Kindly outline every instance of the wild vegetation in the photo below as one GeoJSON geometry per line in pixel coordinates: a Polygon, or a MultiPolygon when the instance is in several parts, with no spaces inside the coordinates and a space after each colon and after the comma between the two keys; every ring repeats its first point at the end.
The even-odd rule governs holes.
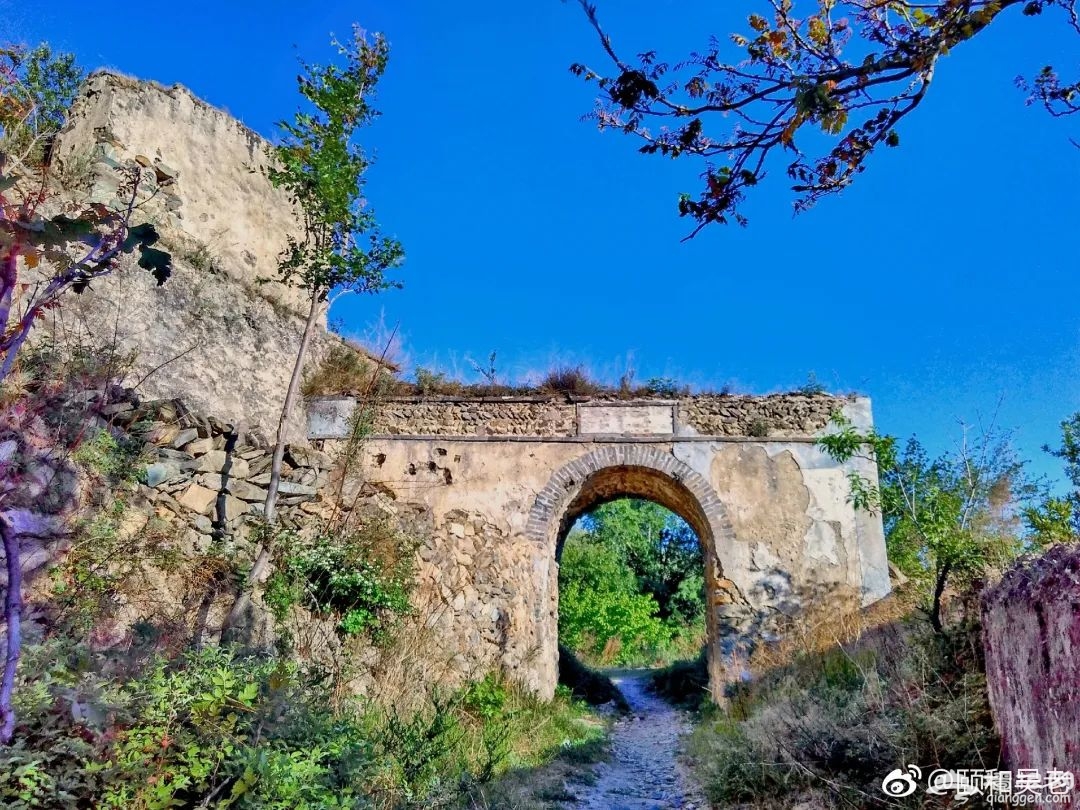
{"type": "MultiPolygon", "coordinates": [[[[137,250],[137,262],[165,282],[171,256],[151,247],[157,236],[150,226],[136,225],[138,176],[129,179],[130,205],[119,213],[95,207],[81,219],[34,217],[49,186],[45,145],[81,74],[69,55],[5,48],[0,90],[3,133],[2,216],[5,322],[2,404],[4,508],[34,497],[65,521],[61,551],[30,581],[22,581],[24,551],[5,522],[5,665],[0,701],[0,805],[13,808],[275,807],[280,808],[485,806],[489,794],[516,790],[512,772],[563,759],[583,761],[601,755],[606,726],[566,689],[544,703],[496,671],[452,687],[422,674],[423,621],[413,606],[415,541],[383,520],[313,521],[314,533],[268,523],[256,528],[275,563],[264,600],[276,623],[274,646],[214,643],[206,628],[179,621],[141,587],[149,574],[170,577],[198,606],[238,592],[252,565],[229,538],[217,535],[208,549],[185,549],[171,523],[140,513],[138,492],[148,473],[142,439],[117,426],[110,415],[132,395],[122,384],[132,357],[27,338],[41,311],[59,307],[65,291],[82,292],[93,278],[121,269],[120,258],[137,250]],[[339,649],[374,650],[378,661],[363,699],[347,686],[357,667],[326,657],[327,642],[296,631],[326,626],[339,649]],[[138,598],[140,616],[118,646],[113,632],[119,609],[138,598]],[[19,268],[44,275],[33,296],[19,298],[19,268]],[[65,252],[78,243],[86,248],[76,260],[65,252]]],[[[364,94],[385,63],[385,44],[356,40],[346,70],[313,68],[302,88],[314,107],[328,107],[326,120],[301,113],[294,128],[279,181],[308,203],[311,242],[292,244],[282,272],[296,275],[320,306],[331,288],[354,283],[368,292],[382,288],[380,270],[395,263],[400,249],[381,240],[367,252],[354,238],[371,238],[370,210],[356,208],[357,178],[340,175],[325,189],[303,179],[325,174],[304,160],[322,159],[359,173],[366,164],[362,154],[345,144],[355,124],[370,117],[349,88],[364,94]],[[321,158],[306,150],[318,142],[327,148],[321,158]]]]}
{"type": "Polygon", "coordinates": [[[560,640],[588,664],[596,666],[651,666],[668,663],[698,651],[704,641],[704,566],[700,542],[688,525],[674,514],[650,501],[623,499],[600,506],[584,517],[565,540],[560,561],[560,601],[559,624],[560,640]]]}
{"type": "MultiPolygon", "coordinates": [[[[28,340],[39,317],[131,257],[162,285],[171,273],[171,255],[157,248],[154,226],[141,222],[137,170],[121,186],[127,207],[48,214],[48,146],[82,74],[72,57],[39,48],[0,48],[0,318],[7,328],[0,342],[0,500],[65,498],[67,546],[35,582],[22,581],[25,550],[1,520],[5,562],[5,665],[0,691],[0,803],[11,808],[323,808],[500,807],[565,799],[566,769],[602,756],[606,724],[585,705],[619,700],[610,683],[563,655],[564,686],[543,703],[497,670],[449,687],[423,674],[425,626],[413,603],[416,538],[371,516],[315,520],[307,533],[276,523],[273,484],[250,560],[222,538],[189,556],[165,522],[152,518],[130,531],[137,487],[147,474],[142,442],[113,423],[107,410],[130,394],[121,384],[127,357],[28,340]],[[110,624],[146,569],[183,579],[199,599],[234,596],[233,626],[256,591],[273,619],[271,644],[220,643],[148,610],[121,647],[108,643],[110,624]],[[553,766],[541,796],[522,774],[539,765],[553,766]],[[360,698],[350,681],[362,666],[371,681],[360,698]]],[[[932,459],[919,443],[858,431],[839,417],[820,448],[841,462],[864,454],[876,463],[880,479],[850,478],[852,501],[883,516],[890,559],[908,582],[893,597],[867,611],[793,618],[777,641],[759,645],[750,662],[753,678],[730,687],[724,707],[707,705],[702,644],[705,607],[700,544],[688,525],[653,503],[623,499],[588,514],[564,542],[560,572],[560,636],[573,653],[594,666],[653,666],[684,658],[655,675],[656,689],[701,710],[689,748],[712,801],[787,807],[808,798],[828,806],[876,806],[881,776],[904,761],[943,767],[995,767],[1000,753],[989,717],[973,593],[1023,554],[1075,538],[1080,522],[1080,418],[1079,413],[1063,423],[1060,457],[1076,491],[1056,499],[1028,475],[1005,435],[993,430],[966,433],[957,451],[932,459]]],[[[1006,2],[909,6],[823,3],[818,14],[796,22],[789,3],[775,3],[775,20],[750,17],[751,35],[735,39],[755,74],[741,76],[714,53],[694,58],[682,89],[660,87],[664,67],[649,53],[632,69],[601,39],[619,71],[613,79],[579,66],[574,71],[599,81],[606,95],[600,121],[649,138],[644,152],[734,156],[730,166],[706,170],[706,192],[679,205],[700,226],[735,219],[745,190],[759,183],[769,154],[789,147],[808,124],[844,137],[828,154],[788,166],[802,207],[850,183],[876,146],[898,144],[897,124],[923,99],[939,56],[981,32],[1013,4],[1006,2]],[[775,111],[771,124],[713,142],[705,137],[703,118],[760,104],[775,111]],[[839,54],[853,30],[832,12],[851,5],[867,57],[849,64],[839,54]],[[675,117],[680,125],[661,136],[646,136],[641,125],[650,116],[675,117]],[[703,101],[699,106],[672,101],[675,91],[703,101]],[[858,109],[871,117],[852,127],[847,117],[858,109]]],[[[401,262],[401,245],[384,237],[360,195],[368,160],[352,138],[376,114],[368,104],[388,59],[386,41],[357,33],[339,52],[343,65],[306,66],[299,88],[307,106],[288,124],[271,179],[290,193],[305,215],[303,238],[290,242],[278,277],[309,295],[309,316],[282,413],[282,425],[295,403],[312,326],[335,291],[378,292],[393,284],[383,275],[401,262]]],[[[558,367],[528,388],[506,385],[491,356],[472,387],[417,368],[414,385],[395,389],[356,354],[341,348],[303,385],[306,394],[348,391],[369,398],[394,390],[426,396],[536,392],[562,396],[683,396],[687,389],[668,378],[601,386],[579,366],[558,367]]],[[[1074,112],[1077,91],[1048,68],[1032,82],[1033,96],[1055,111],[1074,112]]],[[[361,407],[345,463],[363,447],[368,411],[361,407]]],[[[1072,4],[1037,0],[1022,5],[1028,16],[1072,4]]],[[[279,429],[273,481],[280,477],[284,440],[279,429]]],[[[813,378],[802,392],[823,393],[813,378]]]]}
{"type": "MultiPolygon", "coordinates": [[[[832,434],[819,441],[824,450],[842,461],[866,452],[878,463],[880,484],[852,475],[851,498],[862,507],[881,511],[890,559],[906,580],[891,597],[864,610],[838,611],[835,606],[790,619],[776,641],[759,645],[750,659],[751,679],[728,687],[726,706],[709,703],[704,658],[678,663],[655,674],[653,687],[671,699],[699,709],[699,723],[687,747],[708,795],[719,806],[777,807],[808,801],[824,807],[920,807],[926,796],[886,797],[880,787],[882,778],[902,762],[928,768],[1004,768],[989,708],[978,607],[978,593],[1023,555],[1072,538],[1074,492],[1063,499],[1048,495],[1044,483],[1029,476],[1004,432],[993,428],[965,430],[955,451],[932,459],[914,438],[899,451],[894,437],[860,433],[837,415],[832,434]]],[[[1049,451],[1066,461],[1070,474],[1076,461],[1075,416],[1062,423],[1063,445],[1049,451]]]]}

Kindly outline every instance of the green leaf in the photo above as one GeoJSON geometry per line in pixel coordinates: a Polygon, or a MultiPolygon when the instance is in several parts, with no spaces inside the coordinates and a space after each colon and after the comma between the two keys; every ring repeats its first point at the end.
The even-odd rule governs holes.
{"type": "Polygon", "coordinates": [[[157,286],[163,286],[172,274],[172,258],[170,253],[155,248],[140,246],[140,257],[138,261],[139,266],[151,272],[157,282],[157,286]]]}

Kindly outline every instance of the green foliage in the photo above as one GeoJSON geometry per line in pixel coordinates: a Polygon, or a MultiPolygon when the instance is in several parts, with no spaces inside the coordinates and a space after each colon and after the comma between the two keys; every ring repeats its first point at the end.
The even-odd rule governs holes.
{"type": "Polygon", "coordinates": [[[1053,545],[1072,542],[1076,536],[1077,505],[1072,494],[1065,498],[1048,497],[1040,503],[1026,507],[1023,511],[1024,520],[1033,539],[1039,546],[1046,547],[1053,545]]]}
{"type": "Polygon", "coordinates": [[[564,543],[560,568],[560,637],[563,643],[594,664],[647,664],[696,652],[704,632],[704,565],[699,541],[686,523],[658,505],[644,500],[622,499],[598,507],[580,522],[564,543]]]}
{"type": "Polygon", "coordinates": [[[857,457],[877,462],[879,481],[877,485],[854,470],[849,471],[850,499],[857,508],[881,511],[889,558],[927,592],[927,612],[936,629],[942,629],[941,597],[948,582],[962,588],[991,571],[1002,571],[1018,554],[1032,547],[1035,536],[1021,537],[1018,532],[1017,505],[1031,504],[1041,489],[1041,484],[1028,478],[1007,436],[989,430],[973,437],[966,436],[957,451],[932,460],[917,439],[911,438],[900,452],[894,438],[870,432],[861,433],[839,412],[832,419],[834,431],[818,440],[818,445],[835,460],[844,464],[857,457]]]}
{"type": "Polygon", "coordinates": [[[564,544],[560,568],[560,589],[559,631],[562,642],[590,660],[619,665],[634,662],[669,638],[666,627],[659,617],[659,607],[651,595],[640,593],[632,574],[625,566],[617,550],[601,542],[579,535],[569,537],[564,544]]]}
{"type": "Polygon", "coordinates": [[[373,210],[363,198],[363,177],[370,163],[363,150],[352,141],[358,129],[367,125],[378,115],[369,103],[388,60],[389,46],[380,34],[369,39],[359,28],[354,28],[352,41],[347,45],[335,42],[344,65],[304,65],[306,74],[299,77],[299,91],[309,106],[297,112],[292,122],[280,122],[285,138],[274,150],[275,163],[269,170],[270,181],[286,190],[304,213],[304,235],[299,239],[291,237],[279,263],[278,281],[302,287],[316,300],[324,300],[332,289],[374,293],[396,285],[385,278],[385,272],[401,263],[404,254],[397,240],[381,236],[373,210]]]}
{"type": "Polygon", "coordinates": [[[0,45],[0,57],[4,62],[0,76],[0,151],[24,155],[30,163],[39,163],[47,155],[47,140],[62,128],[67,110],[73,101],[84,78],[84,71],[77,65],[73,54],[54,52],[48,43],[42,42],[32,49],[0,45]]]}
{"type": "Polygon", "coordinates": [[[547,704],[494,674],[451,694],[433,696],[428,708],[409,716],[353,701],[331,708],[325,689],[302,678],[294,665],[281,660],[247,657],[227,648],[192,649],[176,660],[154,657],[140,669],[107,675],[88,648],[56,640],[27,650],[17,696],[21,722],[14,745],[0,748],[0,805],[17,810],[32,808],[122,808],[217,807],[286,810],[449,807],[476,785],[515,767],[543,764],[568,748],[590,744],[604,733],[582,706],[561,695],[547,704]]]}
{"type": "MultiPolygon", "coordinates": [[[[1073,489],[1064,499],[1048,501],[1044,506],[1042,532],[1049,531],[1053,537],[1061,537],[1066,531],[1063,524],[1066,520],[1070,523],[1073,536],[1080,533],[1080,411],[1060,423],[1062,438],[1060,446],[1056,449],[1044,445],[1043,450],[1064,462],[1066,475],[1073,489]],[[1047,524],[1047,520],[1051,521],[1054,528],[1047,524]],[[1067,503],[1069,515],[1065,515],[1067,503]]],[[[1038,531],[1039,527],[1033,524],[1032,528],[1038,531]]]]}
{"type": "Polygon", "coordinates": [[[72,460],[113,485],[132,483],[139,477],[141,466],[139,462],[142,455],[141,443],[128,437],[118,438],[107,429],[99,429],[77,447],[72,455],[72,460]]]}
{"type": "Polygon", "coordinates": [[[660,397],[670,399],[676,398],[686,391],[685,387],[680,387],[677,381],[669,377],[654,377],[647,380],[645,387],[647,393],[660,397]]]}
{"type": "Polygon", "coordinates": [[[492,672],[482,680],[475,682],[465,689],[462,700],[463,707],[473,715],[483,719],[491,719],[504,709],[507,699],[507,691],[501,680],[492,672]]]}
{"type": "Polygon", "coordinates": [[[277,619],[282,622],[294,606],[300,605],[318,615],[337,618],[339,632],[345,635],[369,634],[375,641],[384,640],[398,618],[409,612],[415,572],[415,542],[382,523],[372,521],[359,529],[320,533],[307,541],[290,532],[281,532],[274,544],[282,557],[267,585],[265,599],[277,619]]]}
{"type": "Polygon", "coordinates": [[[658,504],[640,499],[620,499],[601,506],[591,512],[582,522],[589,534],[616,549],[633,575],[640,591],[652,595],[658,605],[659,614],[662,619],[688,625],[704,619],[704,564],[700,541],[686,522],[658,504]]]}
{"type": "Polygon", "coordinates": [[[422,396],[442,395],[460,393],[464,387],[461,383],[449,379],[446,374],[422,367],[417,367],[414,372],[416,392],[422,396]]]}

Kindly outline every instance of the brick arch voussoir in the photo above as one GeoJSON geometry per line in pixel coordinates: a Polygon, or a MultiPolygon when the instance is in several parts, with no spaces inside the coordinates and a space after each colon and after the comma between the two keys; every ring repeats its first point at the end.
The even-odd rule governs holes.
{"type": "Polygon", "coordinates": [[[566,508],[581,489],[588,477],[607,468],[622,466],[636,466],[650,469],[682,485],[693,495],[704,514],[712,535],[713,545],[732,540],[734,534],[724,506],[712,487],[702,475],[672,455],[653,448],[639,445],[615,445],[598,449],[571,461],[555,472],[535,499],[526,526],[526,537],[538,543],[548,542],[555,526],[559,525],[566,508]]]}

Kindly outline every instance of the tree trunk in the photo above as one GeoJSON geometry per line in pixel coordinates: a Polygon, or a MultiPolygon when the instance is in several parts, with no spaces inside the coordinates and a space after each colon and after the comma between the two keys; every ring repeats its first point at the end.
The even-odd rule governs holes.
{"type": "Polygon", "coordinates": [[[299,393],[304,362],[310,343],[321,305],[319,291],[315,290],[312,294],[308,315],[300,347],[296,359],[279,422],[267,498],[265,504],[264,516],[267,523],[272,524],[276,521],[276,507],[285,447],[285,434],[286,424],[293,411],[299,393]]]}
{"type": "Polygon", "coordinates": [[[0,682],[0,744],[9,745],[14,735],[15,717],[12,701],[15,680],[21,645],[22,578],[19,541],[14,532],[3,519],[0,519],[0,537],[3,543],[8,581],[4,609],[4,616],[6,624],[6,656],[2,682],[0,682]]]}
{"type": "MultiPolygon", "coordinates": [[[[276,520],[276,505],[281,478],[281,472],[285,447],[285,435],[286,425],[298,398],[304,363],[322,302],[319,290],[313,290],[311,297],[310,306],[300,346],[296,358],[279,421],[271,469],[271,475],[264,511],[264,519],[271,528],[276,520]]],[[[222,627],[223,635],[233,628],[236,622],[249,608],[251,591],[263,578],[270,563],[272,537],[268,536],[257,547],[255,560],[242,591],[238,595],[222,627]]]]}
{"type": "Polygon", "coordinates": [[[930,619],[933,628],[935,632],[940,634],[943,630],[943,623],[941,617],[941,604],[943,592],[952,567],[952,562],[946,562],[939,571],[935,584],[930,619]]]}

